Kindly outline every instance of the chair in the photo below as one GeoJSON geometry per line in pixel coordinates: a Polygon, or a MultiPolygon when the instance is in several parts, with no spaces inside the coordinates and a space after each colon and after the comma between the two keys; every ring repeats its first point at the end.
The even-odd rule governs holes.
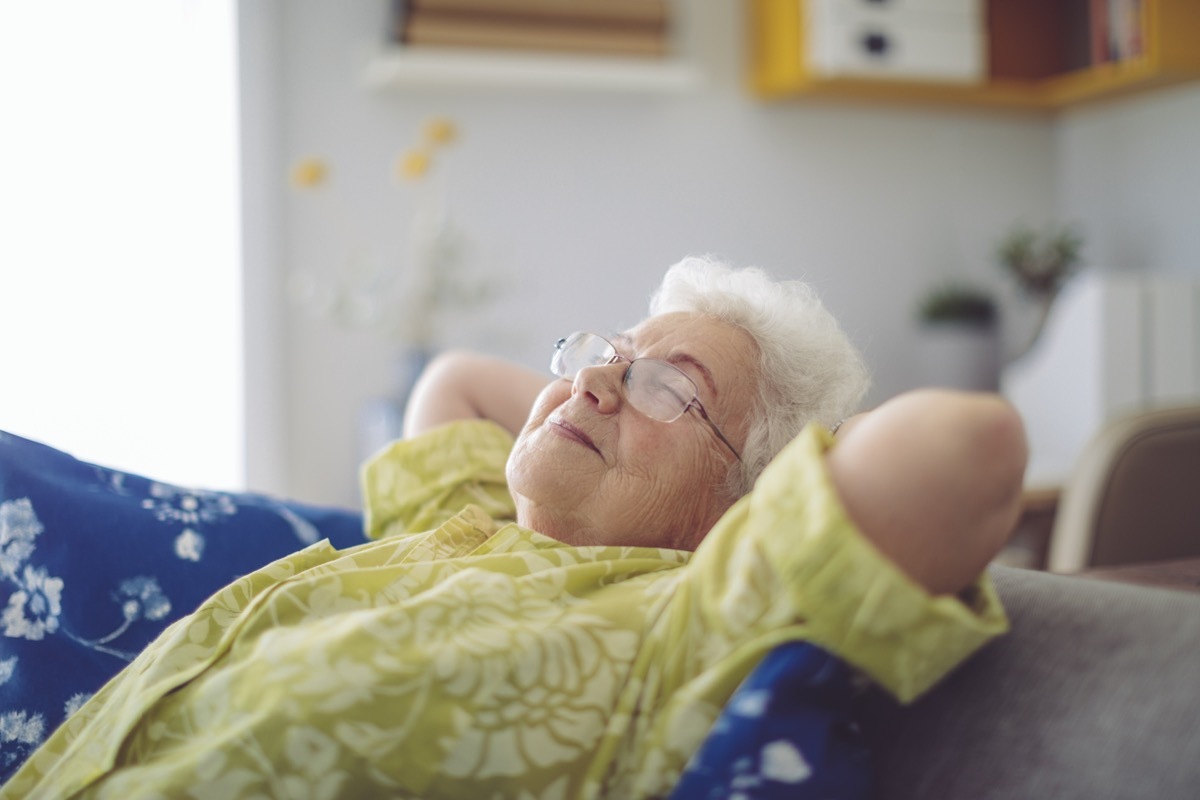
{"type": "Polygon", "coordinates": [[[1143,411],[1108,423],[1088,442],[1065,488],[1051,538],[1047,569],[1056,572],[1073,572],[1086,568],[1194,557],[1200,556],[1200,405],[1143,411]]]}

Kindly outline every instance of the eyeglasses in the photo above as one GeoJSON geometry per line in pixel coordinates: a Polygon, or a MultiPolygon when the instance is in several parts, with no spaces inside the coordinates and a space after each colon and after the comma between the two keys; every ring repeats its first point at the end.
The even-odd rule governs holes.
{"type": "Polygon", "coordinates": [[[629,359],[619,354],[613,344],[598,334],[577,332],[556,342],[550,366],[552,373],[559,377],[573,379],[583,369],[611,364],[620,361],[628,361],[629,365],[623,376],[623,386],[626,399],[637,411],[657,421],[674,423],[690,409],[695,408],[703,420],[740,462],[740,455],[709,417],[699,399],[696,384],[690,377],[672,364],[660,360],[645,358],[629,359]]]}

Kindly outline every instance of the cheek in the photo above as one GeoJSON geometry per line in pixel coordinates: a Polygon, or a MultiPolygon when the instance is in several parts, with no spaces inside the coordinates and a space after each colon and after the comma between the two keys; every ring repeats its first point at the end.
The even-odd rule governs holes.
{"type": "Polygon", "coordinates": [[[521,484],[527,470],[525,469],[531,460],[536,460],[534,440],[539,436],[546,420],[552,412],[570,397],[571,386],[568,381],[559,380],[548,385],[536,398],[528,418],[517,438],[506,465],[506,475],[510,488],[521,484]]]}
{"type": "Polygon", "coordinates": [[[710,451],[694,444],[657,438],[644,440],[636,454],[631,454],[622,469],[608,478],[606,494],[608,513],[613,515],[612,529],[633,531],[628,541],[644,545],[694,550],[724,509],[718,507],[716,486],[723,476],[710,451]],[[612,502],[619,495],[621,502],[612,502]]]}
{"type": "Polygon", "coordinates": [[[571,384],[564,380],[556,380],[548,385],[536,398],[528,418],[520,436],[525,436],[531,431],[541,426],[552,412],[570,398],[571,392],[571,384]]]}
{"type": "Polygon", "coordinates": [[[666,424],[633,417],[622,426],[621,445],[623,460],[627,464],[643,470],[667,483],[686,481],[704,469],[711,461],[711,455],[701,443],[685,429],[680,428],[681,422],[666,424]]]}
{"type": "Polygon", "coordinates": [[[622,433],[622,472],[640,482],[639,492],[647,498],[652,509],[661,509],[675,515],[695,509],[712,494],[711,490],[721,476],[717,474],[718,465],[710,449],[703,443],[668,425],[654,424],[632,436],[629,429],[622,433]]]}

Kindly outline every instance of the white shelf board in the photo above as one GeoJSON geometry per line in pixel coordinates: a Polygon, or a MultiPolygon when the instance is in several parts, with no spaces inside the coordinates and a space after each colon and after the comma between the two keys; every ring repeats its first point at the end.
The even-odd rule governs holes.
{"type": "Polygon", "coordinates": [[[375,54],[368,62],[364,78],[369,86],[379,89],[403,87],[436,87],[534,89],[565,89],[657,93],[691,92],[702,84],[702,76],[696,65],[677,56],[665,58],[514,53],[450,48],[394,46],[375,54]]]}

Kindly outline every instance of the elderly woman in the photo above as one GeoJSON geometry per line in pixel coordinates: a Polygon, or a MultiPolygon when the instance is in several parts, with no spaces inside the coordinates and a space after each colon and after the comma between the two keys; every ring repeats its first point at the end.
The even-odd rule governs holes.
{"type": "Polygon", "coordinates": [[[644,322],[619,334],[574,333],[555,345],[550,380],[494,359],[459,352],[440,357],[422,378],[406,416],[407,438],[379,454],[364,470],[369,534],[379,540],[340,552],[320,543],[239,580],[175,625],[60,729],[3,790],[3,796],[424,797],[646,797],[667,795],[731,693],[766,653],[781,643],[803,639],[826,648],[903,700],[914,698],[1006,624],[983,570],[1014,524],[1026,454],[1021,423],[999,397],[929,390],[903,395],[830,431],[858,402],[867,384],[860,358],[806,286],[691,258],[669,270],[644,322]]]}

